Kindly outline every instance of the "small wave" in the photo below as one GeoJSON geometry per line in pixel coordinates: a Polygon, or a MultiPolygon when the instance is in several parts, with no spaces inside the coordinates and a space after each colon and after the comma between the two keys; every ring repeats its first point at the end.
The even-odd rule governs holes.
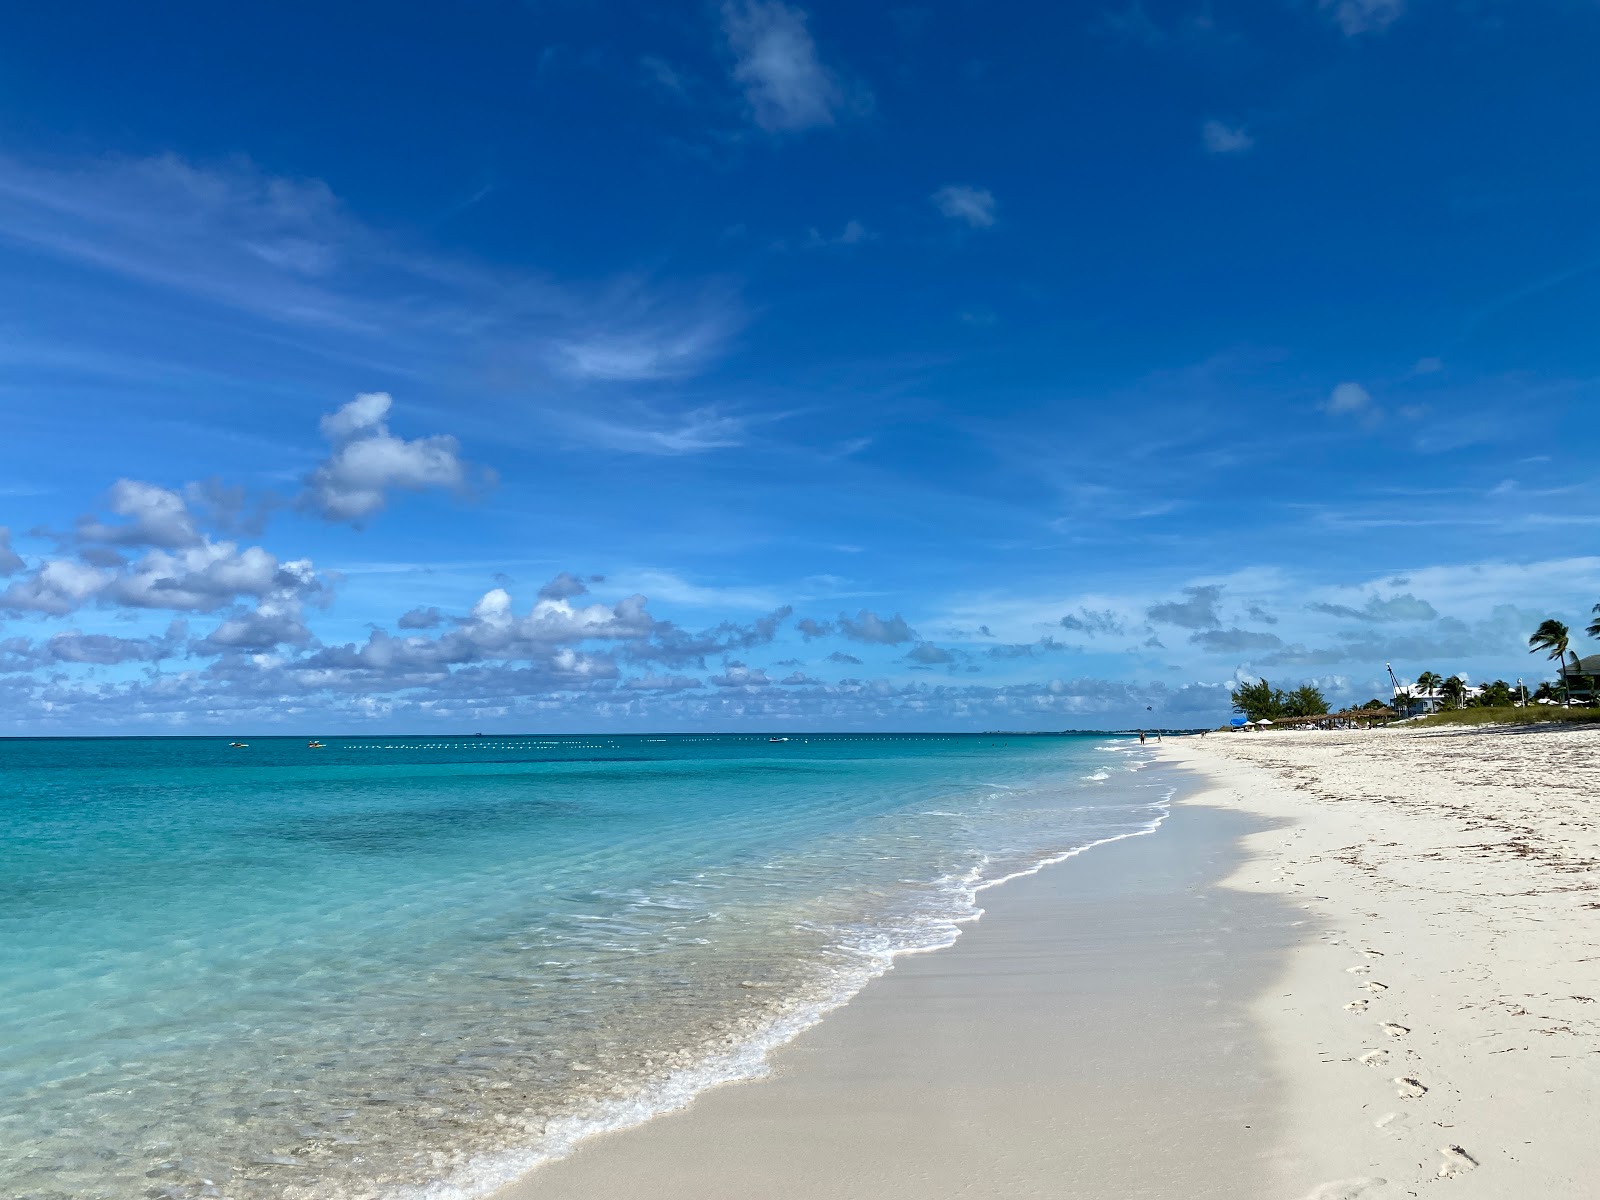
{"type": "Polygon", "coordinates": [[[893,969],[896,958],[948,948],[959,939],[963,926],[979,921],[985,912],[977,902],[980,893],[1060,863],[1098,847],[1155,832],[1167,818],[1175,789],[1169,789],[1161,800],[1150,806],[1157,814],[1142,827],[1108,836],[1044,857],[1029,866],[992,879],[982,877],[991,860],[986,855],[965,872],[935,881],[935,894],[943,897],[946,907],[925,913],[910,929],[859,931],[843,947],[857,956],[855,963],[838,969],[828,994],[777,1015],[764,1030],[729,1050],[713,1054],[696,1066],[675,1072],[633,1096],[600,1102],[584,1113],[558,1118],[543,1125],[538,1146],[475,1156],[449,1180],[438,1180],[398,1193],[399,1200],[480,1200],[545,1164],[569,1156],[580,1143],[599,1134],[624,1130],[688,1106],[703,1092],[721,1084],[762,1078],[770,1073],[772,1054],[849,1002],[871,982],[893,969]]]}

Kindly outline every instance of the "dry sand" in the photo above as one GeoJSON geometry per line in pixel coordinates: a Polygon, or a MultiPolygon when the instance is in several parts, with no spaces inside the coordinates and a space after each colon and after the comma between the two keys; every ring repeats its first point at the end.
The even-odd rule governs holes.
{"type": "Polygon", "coordinates": [[[984,894],[985,917],[948,950],[906,958],[848,1005],[775,1055],[770,1079],[714,1089],[687,1108],[626,1132],[596,1138],[505,1191],[502,1200],[807,1198],[1081,1197],[1087,1200],[1395,1200],[1398,1196],[1600,1198],[1600,730],[1390,732],[1273,733],[1170,740],[1160,749],[1190,777],[1190,793],[1156,834],[1118,842],[984,894]]]}
{"type": "Polygon", "coordinates": [[[1427,1194],[1453,1198],[1600,1197],[1600,730],[1544,727],[1222,735],[1167,743],[1168,754],[1206,772],[1214,790],[1200,798],[1278,820],[1281,827],[1246,838],[1251,860],[1227,885],[1292,899],[1318,918],[1322,933],[1293,952],[1284,979],[1252,1007],[1273,1048],[1273,1066],[1286,1087],[1283,1196],[1375,1200],[1427,1194]],[[1321,1188],[1290,1189],[1309,1179],[1321,1188]]]}

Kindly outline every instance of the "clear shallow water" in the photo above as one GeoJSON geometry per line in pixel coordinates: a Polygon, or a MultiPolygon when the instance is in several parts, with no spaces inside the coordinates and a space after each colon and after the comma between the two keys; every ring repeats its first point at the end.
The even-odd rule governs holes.
{"type": "Polygon", "coordinates": [[[1153,828],[1168,798],[1134,742],[1104,738],[810,736],[775,745],[753,737],[338,739],[313,752],[301,740],[261,739],[238,751],[217,740],[0,741],[0,1196],[281,1198],[299,1200],[477,1196],[596,1129],[639,1121],[717,1080],[758,1073],[765,1053],[883,971],[894,953],[948,944],[984,885],[1105,840],[1153,828]]]}

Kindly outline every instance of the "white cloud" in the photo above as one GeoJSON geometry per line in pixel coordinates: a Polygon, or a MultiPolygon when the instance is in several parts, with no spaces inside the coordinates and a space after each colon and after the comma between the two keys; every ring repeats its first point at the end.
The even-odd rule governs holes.
{"type": "Polygon", "coordinates": [[[98,593],[111,578],[111,573],[67,559],[52,559],[44,562],[30,575],[11,584],[0,595],[0,611],[32,612],[51,615],[64,615],[73,611],[98,593]]]}
{"type": "Polygon", "coordinates": [[[1251,148],[1254,144],[1254,139],[1243,126],[1231,126],[1213,118],[1202,125],[1202,143],[1209,154],[1230,154],[1241,153],[1251,148]]]}
{"type": "Polygon", "coordinates": [[[294,323],[356,329],[365,323],[327,288],[326,281],[341,263],[341,248],[360,238],[324,182],[269,176],[242,159],[217,170],[201,169],[171,154],[145,159],[105,159],[72,171],[52,171],[13,160],[0,161],[0,231],[11,240],[51,254],[80,261],[120,275],[185,291],[265,316],[294,323]]]}
{"type": "MultiPolygon", "coordinates": [[[[524,363],[531,374],[615,380],[687,375],[718,349],[734,323],[728,285],[714,295],[627,278],[568,286],[534,271],[513,272],[443,255],[358,221],[323,182],[270,175],[243,158],[199,165],[170,155],[144,159],[92,158],[44,166],[0,155],[0,242],[201,301],[223,311],[353,337],[338,352],[311,338],[305,347],[350,362],[380,361],[387,367],[466,348],[490,352],[502,363],[524,363]]],[[[125,303],[108,295],[129,322],[159,323],[166,315],[145,294],[125,303]]],[[[90,356],[75,346],[67,360],[80,369],[90,356]]],[[[129,361],[108,359],[101,369],[126,372],[129,361]]]]}
{"type": "Polygon", "coordinates": [[[601,331],[556,341],[552,344],[552,366],[561,374],[575,379],[609,382],[636,382],[678,377],[692,372],[725,338],[725,330],[717,321],[692,326],[631,331],[601,331]]]}
{"type": "Polygon", "coordinates": [[[964,221],[974,228],[987,228],[995,223],[995,199],[990,190],[971,186],[951,184],[943,186],[933,193],[932,200],[941,213],[948,218],[964,221]]]}
{"type": "Polygon", "coordinates": [[[704,407],[665,417],[638,407],[631,407],[609,417],[590,412],[551,412],[551,419],[585,442],[611,450],[651,455],[672,456],[694,454],[740,446],[747,440],[747,420],[713,407],[704,407]]]}
{"type": "Polygon", "coordinates": [[[108,591],[117,602],[134,607],[171,609],[185,611],[211,611],[232,602],[238,595],[263,596],[275,588],[280,564],[276,556],[258,546],[240,550],[233,542],[208,542],[174,551],[155,549],[143,556],[112,582],[108,591]]]}
{"type": "Polygon", "coordinates": [[[803,10],[774,0],[731,0],[722,7],[724,35],[734,55],[733,78],[743,88],[753,121],[767,132],[786,132],[833,124],[847,105],[847,95],[836,74],[821,62],[803,10]]]}
{"type": "Polygon", "coordinates": [[[1324,410],[1331,414],[1340,415],[1349,415],[1364,414],[1371,411],[1372,399],[1369,392],[1359,383],[1351,382],[1342,382],[1335,386],[1323,406],[1324,410]]]}
{"type": "Polygon", "coordinates": [[[119,545],[177,548],[194,545],[202,540],[186,503],[178,493],[149,483],[121,478],[109,490],[109,508],[117,515],[128,519],[122,524],[108,525],[86,517],[78,523],[79,536],[88,541],[119,545]]]}
{"type": "Polygon", "coordinates": [[[855,219],[849,219],[838,235],[832,236],[825,235],[815,227],[808,229],[805,245],[809,248],[856,245],[872,239],[875,235],[861,222],[855,219]]]}
{"type": "Polygon", "coordinates": [[[335,449],[307,478],[303,501],[330,521],[359,523],[385,507],[388,489],[462,488],[466,481],[466,468],[459,456],[459,443],[447,434],[407,440],[392,435],[385,421],[393,401],[387,393],[364,393],[321,420],[321,429],[335,449]]]}
{"type": "Polygon", "coordinates": [[[1331,10],[1331,15],[1344,34],[1351,37],[1384,29],[1402,16],[1405,10],[1405,0],[1319,0],[1319,7],[1325,12],[1331,10]]]}

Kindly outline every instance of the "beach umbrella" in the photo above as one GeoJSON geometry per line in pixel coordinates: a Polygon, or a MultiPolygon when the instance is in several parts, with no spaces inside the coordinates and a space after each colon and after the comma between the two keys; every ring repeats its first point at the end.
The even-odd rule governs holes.
{"type": "Polygon", "coordinates": [[[1256,722],[1257,725],[1272,725],[1273,723],[1271,720],[1264,718],[1256,722]]]}
{"type": "Polygon", "coordinates": [[[1235,728],[1240,728],[1251,723],[1247,717],[1239,716],[1231,718],[1230,725],[1235,728]]]}

